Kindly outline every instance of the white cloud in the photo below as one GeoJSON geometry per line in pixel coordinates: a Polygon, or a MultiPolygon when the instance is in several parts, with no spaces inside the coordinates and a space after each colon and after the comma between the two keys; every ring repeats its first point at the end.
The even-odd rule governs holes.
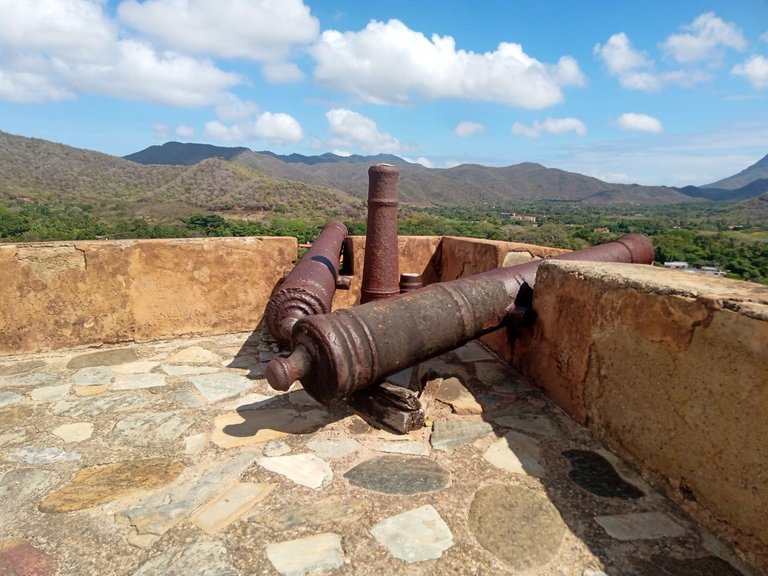
{"type": "Polygon", "coordinates": [[[125,99],[146,100],[166,104],[190,107],[204,106],[217,101],[226,89],[241,82],[240,76],[222,71],[209,61],[195,59],[171,53],[157,53],[152,47],[134,40],[119,41],[119,56],[117,60],[98,67],[78,65],[62,65],[66,77],[85,92],[94,92],[125,99]]]}
{"type": "Polygon", "coordinates": [[[411,163],[419,164],[427,168],[434,168],[434,163],[426,157],[421,156],[416,158],[412,158],[404,157],[403,159],[411,163]]]}
{"type": "Polygon", "coordinates": [[[728,48],[743,50],[746,46],[746,41],[741,32],[733,23],[726,22],[720,18],[712,11],[699,15],[690,25],[683,26],[684,33],[670,35],[661,45],[662,49],[678,62],[685,64],[704,61],[717,61],[722,57],[721,48],[728,48]]]}
{"type": "Polygon", "coordinates": [[[744,77],[757,89],[768,88],[768,58],[761,55],[751,55],[744,63],[736,65],[732,69],[730,73],[744,77]]]}
{"type": "Polygon", "coordinates": [[[227,125],[217,120],[209,122],[205,125],[205,131],[206,136],[216,141],[233,142],[241,143],[253,140],[264,140],[275,143],[290,143],[297,142],[303,139],[303,130],[299,122],[293,116],[283,113],[264,112],[257,117],[255,121],[248,121],[227,125]]]}
{"type": "Polygon", "coordinates": [[[21,102],[37,102],[73,98],[86,93],[108,95],[117,98],[143,100],[182,106],[206,106],[220,99],[226,89],[244,81],[241,77],[221,70],[211,62],[171,52],[160,52],[151,45],[135,39],[118,39],[117,26],[105,14],[106,3],[101,0],[41,0],[34,2],[15,2],[0,0],[0,47],[0,98],[21,102]]]}
{"type": "Polygon", "coordinates": [[[235,95],[231,93],[224,93],[216,105],[215,110],[218,119],[224,121],[236,122],[245,120],[252,117],[259,109],[257,103],[249,100],[243,101],[235,95]]]}
{"type": "Polygon", "coordinates": [[[593,53],[603,61],[609,74],[618,77],[620,84],[627,89],[651,92],[661,89],[665,84],[674,84],[688,87],[711,78],[708,73],[695,69],[675,70],[660,72],[655,69],[655,62],[644,52],[636,50],[626,34],[622,32],[612,35],[604,45],[596,44],[593,49],[593,53]]]}
{"type": "Polygon", "coordinates": [[[340,147],[360,148],[370,153],[395,153],[400,152],[406,148],[398,139],[387,133],[379,131],[375,122],[371,119],[358,113],[345,109],[331,109],[326,114],[330,129],[334,137],[330,144],[340,147]]]}
{"type": "Polygon", "coordinates": [[[601,58],[605,64],[610,74],[615,75],[620,75],[641,69],[652,68],[653,62],[646,54],[633,48],[627,35],[623,32],[612,35],[604,45],[596,44],[593,49],[593,53],[601,58]]]}
{"type": "Polygon", "coordinates": [[[461,121],[455,128],[453,132],[456,136],[464,138],[472,136],[486,131],[486,127],[482,124],[474,122],[468,121],[461,121]]]}
{"type": "Polygon", "coordinates": [[[118,15],[123,22],[151,38],[162,47],[182,53],[229,58],[245,58],[267,63],[265,71],[269,79],[276,81],[294,80],[299,72],[298,68],[285,62],[294,46],[311,43],[318,37],[319,23],[302,0],[201,0],[126,0],[118,6],[118,15]]]}
{"type": "Polygon", "coordinates": [[[372,21],[360,32],[343,32],[326,30],[310,50],[316,61],[315,78],[330,88],[350,93],[370,102],[391,104],[410,102],[415,95],[430,99],[447,98],[497,102],[512,106],[535,109],[547,107],[563,100],[562,87],[570,85],[581,86],[585,84],[585,78],[574,59],[565,55],[555,64],[545,64],[527,55],[519,44],[501,43],[495,51],[481,54],[457,49],[453,37],[434,35],[429,39],[423,34],[410,29],[400,21],[394,19],[385,23],[372,21]]]}
{"type": "Polygon", "coordinates": [[[81,62],[100,62],[106,53],[113,52],[116,35],[116,27],[103,12],[103,2],[99,0],[38,0],[34,2],[13,0],[0,0],[0,45],[4,45],[11,50],[29,53],[46,53],[55,55],[59,58],[81,62]]]}
{"type": "Polygon", "coordinates": [[[631,113],[624,113],[618,118],[617,122],[620,128],[630,131],[634,131],[658,133],[663,131],[662,123],[656,118],[645,114],[631,113]]]}
{"type": "Polygon", "coordinates": [[[543,134],[562,134],[572,132],[582,136],[586,134],[587,130],[586,126],[582,121],[575,118],[548,118],[543,121],[536,121],[530,126],[520,123],[515,123],[511,128],[512,133],[516,135],[532,138],[536,138],[543,134]]]}
{"type": "Polygon", "coordinates": [[[303,131],[299,122],[293,117],[284,113],[279,113],[265,112],[259,116],[254,124],[254,133],[257,138],[274,142],[299,142],[303,137],[303,131]]]}

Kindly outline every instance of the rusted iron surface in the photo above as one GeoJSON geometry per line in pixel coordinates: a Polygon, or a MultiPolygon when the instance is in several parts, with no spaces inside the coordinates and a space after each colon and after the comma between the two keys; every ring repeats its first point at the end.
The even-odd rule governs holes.
{"type": "MultiPolygon", "coordinates": [[[[347,236],[347,228],[341,222],[329,222],[323,229],[313,244],[273,294],[268,302],[265,313],[265,320],[271,335],[283,346],[290,344],[291,338],[291,330],[296,321],[308,315],[321,314],[330,312],[335,289],[349,287],[349,278],[339,276],[339,261],[343,242],[347,236]]],[[[351,258],[351,251],[345,254],[345,258],[351,258]]]]}
{"type": "MultiPolygon", "coordinates": [[[[331,406],[353,393],[379,382],[383,377],[460,346],[468,341],[497,328],[509,318],[515,319],[525,315],[538,268],[544,260],[538,260],[507,268],[502,268],[444,283],[431,284],[417,291],[327,314],[307,317],[296,323],[292,335],[293,353],[287,358],[276,358],[267,365],[267,378],[272,388],[286,391],[295,379],[300,379],[306,391],[321,403],[331,406]]],[[[614,242],[557,256],[555,259],[603,261],[649,264],[653,261],[653,248],[648,237],[631,233],[614,242]]]]}
{"type": "Polygon", "coordinates": [[[370,167],[368,172],[369,176],[368,213],[363,276],[361,288],[361,304],[393,296],[399,293],[397,211],[398,207],[397,190],[399,171],[396,166],[389,164],[378,164],[370,167]]]}
{"type": "Polygon", "coordinates": [[[423,283],[422,279],[421,274],[417,273],[404,273],[400,275],[399,289],[400,293],[410,292],[418,289],[423,287],[423,283]]]}

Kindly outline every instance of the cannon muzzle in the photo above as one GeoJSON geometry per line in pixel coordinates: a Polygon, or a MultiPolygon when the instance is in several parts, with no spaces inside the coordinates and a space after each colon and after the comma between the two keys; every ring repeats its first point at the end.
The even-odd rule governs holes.
{"type": "MultiPolygon", "coordinates": [[[[328,222],[312,245],[274,293],[268,302],[265,313],[265,321],[270,334],[282,345],[290,345],[292,328],[297,321],[305,316],[326,313],[331,310],[333,297],[337,286],[343,287],[344,283],[339,276],[339,261],[343,243],[347,235],[347,228],[341,222],[328,222]]],[[[352,258],[351,251],[343,257],[352,258]]]]}

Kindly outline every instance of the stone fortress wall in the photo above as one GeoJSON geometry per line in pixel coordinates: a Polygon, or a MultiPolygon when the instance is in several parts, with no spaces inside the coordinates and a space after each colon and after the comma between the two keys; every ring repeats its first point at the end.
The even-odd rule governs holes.
{"type": "MultiPolygon", "coordinates": [[[[543,389],[560,407],[628,461],[699,520],[735,546],[758,556],[768,557],[768,329],[768,288],[755,284],[698,276],[653,267],[552,261],[540,268],[534,299],[537,320],[531,328],[512,335],[504,328],[482,338],[486,345],[543,389]]],[[[298,247],[294,238],[208,238],[176,240],[96,241],[0,245],[0,356],[122,342],[252,331],[258,326],[272,288],[296,260],[298,247]]],[[[400,237],[400,271],[422,273],[426,283],[448,280],[563,251],[544,247],[461,238],[400,237]]],[[[337,291],[334,307],[349,307],[358,301],[365,239],[354,236],[355,274],[350,291],[337,291]]]]}

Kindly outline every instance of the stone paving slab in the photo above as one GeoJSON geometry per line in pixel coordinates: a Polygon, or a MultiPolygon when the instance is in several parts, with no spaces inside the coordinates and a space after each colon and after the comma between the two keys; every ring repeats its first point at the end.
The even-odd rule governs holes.
{"type": "Polygon", "coordinates": [[[408,373],[433,377],[426,427],[403,437],[377,430],[342,406],[326,410],[298,388],[280,395],[261,378],[275,345],[245,333],[0,358],[0,574],[173,576],[279,574],[469,574],[566,576],[751,575],[736,556],[594,441],[525,380],[497,360],[477,342],[423,364],[408,373]]]}

